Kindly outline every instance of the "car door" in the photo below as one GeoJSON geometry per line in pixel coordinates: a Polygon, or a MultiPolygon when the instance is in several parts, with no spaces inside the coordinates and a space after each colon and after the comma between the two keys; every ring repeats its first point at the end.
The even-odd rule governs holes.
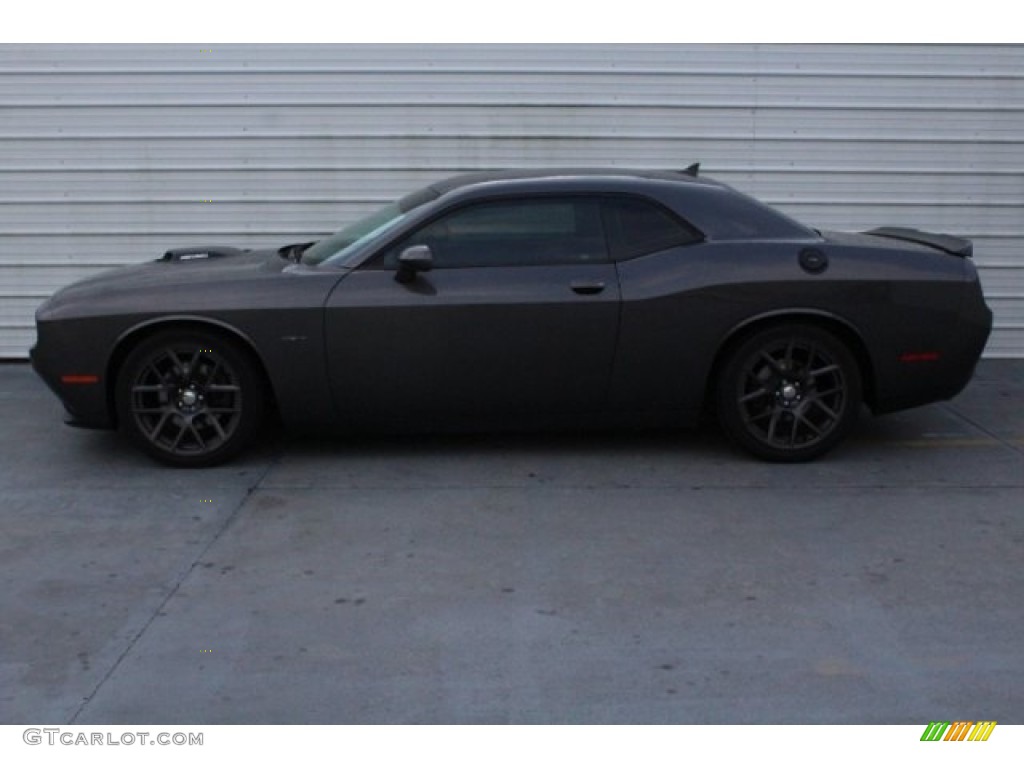
{"type": "Polygon", "coordinates": [[[348,424],[399,427],[474,421],[482,425],[494,420],[520,422],[557,414],[586,414],[604,407],[618,328],[619,290],[615,269],[609,260],[598,200],[579,197],[493,200],[464,205],[434,218],[342,280],[328,299],[326,310],[326,342],[331,386],[339,412],[348,424]],[[430,247],[434,266],[404,283],[395,279],[399,253],[414,244],[430,247]]]}

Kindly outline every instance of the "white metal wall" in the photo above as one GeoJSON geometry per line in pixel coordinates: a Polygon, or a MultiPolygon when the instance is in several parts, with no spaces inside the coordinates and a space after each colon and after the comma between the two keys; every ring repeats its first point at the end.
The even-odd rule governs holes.
{"type": "Polygon", "coordinates": [[[56,288],[100,269],[156,257],[169,247],[193,244],[273,245],[318,236],[383,201],[452,171],[518,166],[597,165],[681,168],[698,159],[706,173],[750,192],[812,226],[840,229],[903,225],[970,236],[997,321],[988,356],[1024,356],[1024,46],[227,46],[78,46],[0,45],[0,357],[24,357],[34,338],[32,312],[56,288]]]}

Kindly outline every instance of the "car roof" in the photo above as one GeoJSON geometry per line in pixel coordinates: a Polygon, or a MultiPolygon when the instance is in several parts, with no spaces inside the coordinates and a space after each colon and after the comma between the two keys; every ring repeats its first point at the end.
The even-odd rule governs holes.
{"type": "Polygon", "coordinates": [[[703,186],[723,187],[723,185],[710,179],[698,177],[696,165],[684,170],[671,170],[585,167],[555,168],[527,168],[472,172],[453,176],[430,185],[431,189],[441,195],[460,188],[503,181],[586,180],[591,181],[599,178],[666,181],[703,186]]]}
{"type": "MultiPolygon", "coordinates": [[[[683,170],[578,167],[574,168],[528,168],[484,171],[462,174],[443,179],[408,195],[399,202],[402,211],[412,210],[426,203],[453,204],[507,194],[586,193],[640,193],[654,198],[674,211],[710,239],[720,240],[793,238],[802,241],[821,238],[814,231],[776,210],[716,180],[698,176],[695,165],[683,170]]],[[[423,215],[432,215],[434,211],[428,208],[423,215]]]]}

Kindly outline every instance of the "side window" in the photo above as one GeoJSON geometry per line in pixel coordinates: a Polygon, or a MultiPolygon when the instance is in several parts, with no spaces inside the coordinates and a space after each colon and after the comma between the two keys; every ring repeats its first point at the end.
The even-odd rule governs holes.
{"type": "Polygon", "coordinates": [[[678,246],[702,241],[702,234],[657,204],[638,198],[622,198],[605,201],[605,213],[613,255],[616,260],[626,260],[678,246]]]}
{"type": "Polygon", "coordinates": [[[541,198],[484,202],[464,207],[443,216],[407,237],[387,254],[380,266],[396,266],[399,252],[412,245],[428,245],[431,249],[436,270],[446,268],[528,266],[602,262],[608,260],[599,201],[585,198],[541,198]]]}

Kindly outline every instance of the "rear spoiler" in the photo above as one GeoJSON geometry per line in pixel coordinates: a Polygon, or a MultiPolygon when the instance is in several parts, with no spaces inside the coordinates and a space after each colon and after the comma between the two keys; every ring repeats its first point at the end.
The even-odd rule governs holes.
{"type": "Polygon", "coordinates": [[[910,228],[884,227],[868,231],[864,234],[901,240],[915,243],[935,248],[949,254],[966,258],[973,257],[973,245],[971,241],[950,235],[926,232],[910,228]]]}

